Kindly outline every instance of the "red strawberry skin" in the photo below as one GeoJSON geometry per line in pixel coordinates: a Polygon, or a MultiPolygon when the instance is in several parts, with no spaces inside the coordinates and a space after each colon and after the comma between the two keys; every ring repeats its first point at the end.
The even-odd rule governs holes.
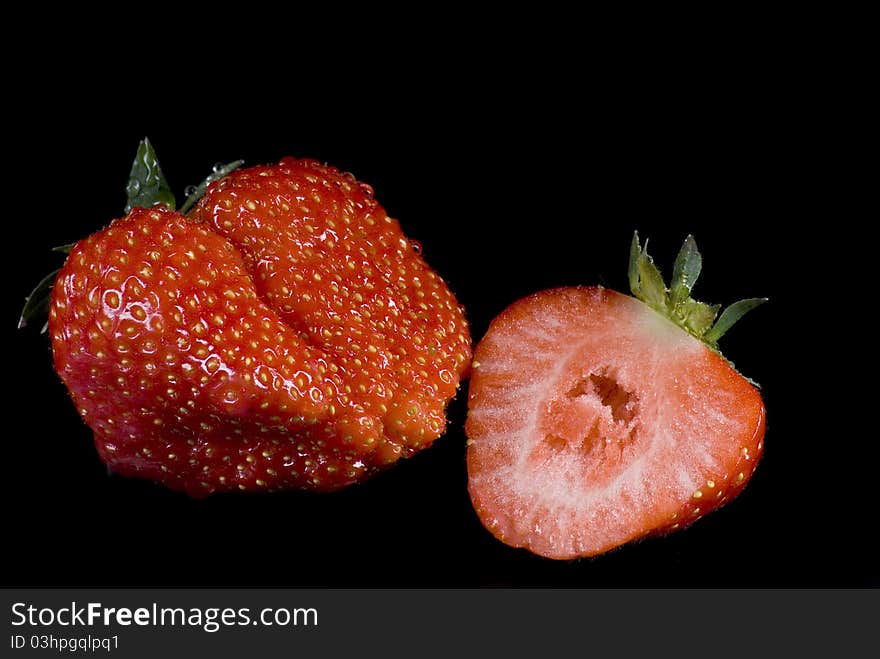
{"type": "Polygon", "coordinates": [[[385,435],[375,457],[379,461],[391,462],[431,444],[445,429],[445,403],[452,398],[471,361],[470,337],[463,311],[445,282],[425,262],[418,247],[406,239],[399,225],[375,200],[372,189],[348,174],[313,160],[285,158],[279,164],[236,171],[211,187],[193,214],[240,249],[260,295],[308,344],[321,346],[345,383],[335,402],[353,417],[369,414],[381,419],[385,435]]]}
{"type": "MultiPolygon", "coordinates": [[[[229,233],[232,241],[217,232],[203,210],[193,219],[160,208],[138,209],[76,245],[58,276],[52,292],[49,323],[55,366],[86,423],[92,428],[100,457],[118,474],[152,480],[199,498],[218,491],[300,489],[333,490],[361,481],[398,459],[430,445],[445,429],[444,409],[470,362],[470,340],[463,312],[446,286],[413,249],[394,222],[373,202],[372,217],[392,227],[376,240],[388,242],[387,250],[373,252],[359,229],[365,217],[351,218],[355,229],[339,238],[353,241],[346,250],[365,251],[352,278],[344,281],[326,275],[347,265],[326,243],[312,245],[284,232],[285,223],[312,234],[293,212],[282,219],[266,213],[264,225],[285,238],[259,254],[244,248],[264,236],[229,233]],[[282,300],[270,293],[260,275],[267,259],[299,285],[295,294],[282,300]],[[382,283],[383,308],[366,295],[382,283]],[[325,269],[299,264],[300,254],[312,256],[325,269]],[[388,284],[384,279],[392,271],[399,275],[388,284]],[[374,263],[375,278],[363,271],[374,263]],[[383,322],[387,341],[379,342],[383,322]]],[[[324,222],[344,222],[330,205],[312,200],[311,211],[324,222]]],[[[247,209],[249,194],[244,184],[235,190],[247,209]]]]}
{"type": "Polygon", "coordinates": [[[715,352],[640,301],[603,288],[578,287],[544,291],[520,300],[499,315],[476,348],[469,392],[467,421],[469,489],[476,511],[486,527],[503,542],[551,558],[566,559],[599,554],[646,535],[667,533],[685,527],[738,495],[752,475],[762,453],[765,424],[764,404],[756,389],[715,352]]]}
{"type": "Polygon", "coordinates": [[[313,431],[330,416],[325,388],[342,385],[335,373],[322,374],[321,354],[313,352],[258,297],[240,256],[225,239],[169,211],[135,209],[125,218],[76,245],[55,282],[49,322],[55,366],[86,423],[93,429],[99,456],[119,474],[150,479],[197,496],[223,489],[280,486],[320,477],[329,467],[345,468],[341,459],[329,451],[317,457],[309,446],[297,451],[293,438],[313,431]]]}

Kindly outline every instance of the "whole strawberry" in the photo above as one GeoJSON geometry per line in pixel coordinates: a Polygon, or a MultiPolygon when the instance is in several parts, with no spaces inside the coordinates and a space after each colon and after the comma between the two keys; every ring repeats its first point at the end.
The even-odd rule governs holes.
{"type": "Polygon", "coordinates": [[[400,458],[428,446],[445,431],[445,409],[470,361],[470,339],[463,311],[443,281],[436,275],[364,186],[351,176],[312,161],[285,159],[278,166],[243,169],[211,185],[191,218],[162,206],[140,207],[74,246],[52,289],[49,324],[55,364],[85,422],[93,429],[99,456],[117,473],[153,480],[198,497],[225,490],[336,489],[359,481],[400,458]]]}

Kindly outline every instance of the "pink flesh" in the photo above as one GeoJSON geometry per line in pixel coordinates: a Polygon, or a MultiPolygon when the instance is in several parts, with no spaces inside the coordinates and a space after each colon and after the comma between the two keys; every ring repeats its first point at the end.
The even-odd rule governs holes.
{"type": "Polygon", "coordinates": [[[762,447],[763,406],[756,390],[717,354],[636,299],[599,288],[549,290],[518,302],[497,318],[475,355],[467,430],[471,442],[468,458],[471,496],[484,524],[504,542],[556,558],[594,555],[676,522],[680,514],[703,513],[745,480],[738,477],[745,458],[748,477],[762,447]],[[697,491],[707,502],[702,507],[692,505],[697,491]]]}

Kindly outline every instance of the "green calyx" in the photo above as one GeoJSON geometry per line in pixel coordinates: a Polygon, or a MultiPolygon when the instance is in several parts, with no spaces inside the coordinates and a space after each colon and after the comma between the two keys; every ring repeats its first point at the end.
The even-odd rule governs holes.
{"type": "Polygon", "coordinates": [[[242,160],[237,160],[224,165],[220,164],[215,165],[212,173],[207,176],[198,186],[194,186],[191,190],[187,188],[188,196],[179,210],[180,213],[187,214],[190,210],[206,192],[208,185],[213,182],[219,180],[241,166],[245,162],[242,160]]]}
{"type": "MultiPolygon", "coordinates": [[[[147,208],[157,205],[163,205],[174,211],[176,207],[175,197],[162,171],[155,150],[146,136],[139,144],[126,187],[127,200],[124,209],[126,214],[138,206],[147,208]]],[[[59,270],[55,270],[44,277],[35,287],[26,300],[19,319],[18,327],[22,328],[40,322],[44,334],[47,329],[46,320],[52,286],[59,270]]],[[[244,161],[238,160],[227,164],[217,164],[203,182],[186,190],[188,195],[179,212],[185,215],[205,193],[209,184],[227,175],[242,165],[244,161]]],[[[52,251],[69,254],[76,242],[53,247],[52,251]]]]}
{"type": "Polygon", "coordinates": [[[137,206],[147,208],[157,205],[163,205],[172,210],[176,208],[176,201],[173,193],[162,171],[155,151],[146,137],[139,144],[126,187],[127,202],[123,212],[127,213],[137,206]]]}
{"type": "Polygon", "coordinates": [[[749,298],[738,301],[725,308],[719,315],[720,305],[711,305],[697,301],[690,295],[702,269],[702,257],[692,236],[687,237],[674,263],[671,283],[668,289],[660,272],[647,251],[647,239],[642,247],[635,231],[630,251],[629,274],[630,287],[633,295],[718,352],[718,340],[749,311],[766,302],[768,298],[749,298]]]}
{"type": "MultiPolygon", "coordinates": [[[[133,208],[139,206],[148,208],[157,205],[163,205],[172,210],[176,209],[175,197],[162,171],[155,150],[146,137],[140,142],[126,187],[127,201],[124,212],[128,213],[133,208]]],[[[237,160],[230,163],[215,165],[212,172],[197,186],[190,186],[185,192],[188,196],[178,211],[183,214],[187,214],[205,193],[209,184],[222,178],[241,166],[245,161],[237,160]]]]}

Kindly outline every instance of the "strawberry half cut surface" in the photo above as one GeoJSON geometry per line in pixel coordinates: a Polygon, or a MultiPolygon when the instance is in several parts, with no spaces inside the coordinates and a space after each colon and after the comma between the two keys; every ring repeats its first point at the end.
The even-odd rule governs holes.
{"type": "Polygon", "coordinates": [[[499,540],[549,558],[564,559],[597,555],[645,535],[666,533],[685,527],[735,497],[749,480],[763,451],[765,408],[757,388],[717,352],[716,340],[746,311],[763,300],[748,300],[731,306],[716,320],[718,309],[689,298],[701,265],[699,254],[690,237],[677,260],[671,289],[666,288],[658,271],[635,237],[629,279],[638,299],[600,287],[569,287],[539,292],[516,302],[494,319],[475,352],[469,393],[467,422],[469,491],[480,520],[499,540]]]}
{"type": "Polygon", "coordinates": [[[200,498],[217,491],[301,489],[329,491],[359,482],[400,459],[427,447],[446,430],[445,408],[470,365],[470,338],[463,310],[443,280],[426,264],[417,245],[406,239],[399,226],[353,176],[311,160],[287,158],[277,165],[220,171],[197,192],[206,194],[188,217],[177,212],[154,158],[142,147],[134,167],[144,170],[143,183],[130,184],[127,215],[73,246],[52,287],[48,326],[56,368],[85,422],[93,429],[99,457],[116,473],[155,481],[200,498]]]}

